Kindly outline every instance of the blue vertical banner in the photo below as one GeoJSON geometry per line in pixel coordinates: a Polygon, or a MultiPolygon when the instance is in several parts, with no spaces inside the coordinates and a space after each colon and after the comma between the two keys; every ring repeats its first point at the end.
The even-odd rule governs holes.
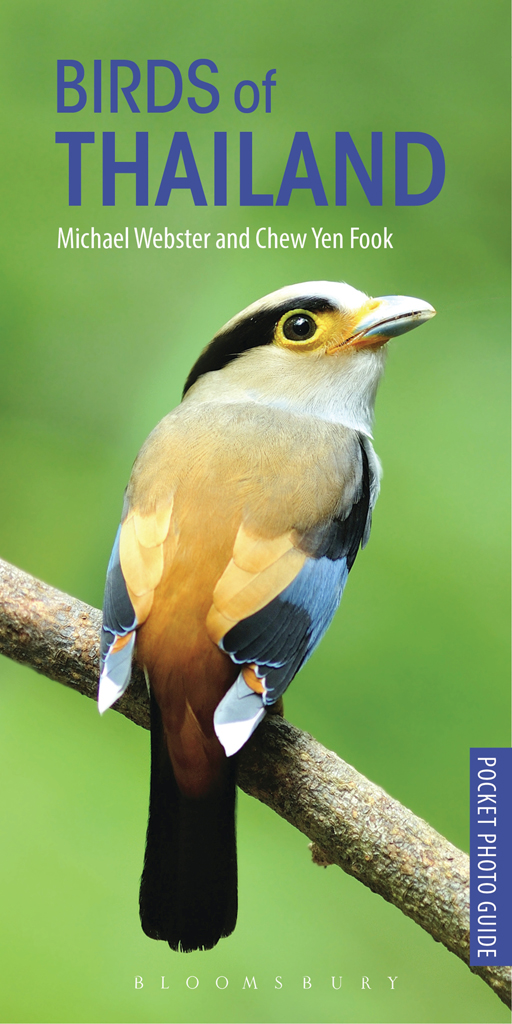
{"type": "Polygon", "coordinates": [[[470,753],[470,966],[512,966],[512,748],[471,748],[470,753]]]}

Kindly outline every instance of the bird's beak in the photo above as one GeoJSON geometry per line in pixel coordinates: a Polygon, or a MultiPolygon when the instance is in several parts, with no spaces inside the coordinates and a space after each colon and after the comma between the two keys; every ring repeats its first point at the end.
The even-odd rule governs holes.
{"type": "Polygon", "coordinates": [[[382,344],[395,337],[413,329],[436,315],[436,310],[428,303],[422,300],[405,296],[383,296],[369,301],[362,309],[360,317],[354,324],[350,337],[345,341],[344,345],[356,348],[382,344]]]}

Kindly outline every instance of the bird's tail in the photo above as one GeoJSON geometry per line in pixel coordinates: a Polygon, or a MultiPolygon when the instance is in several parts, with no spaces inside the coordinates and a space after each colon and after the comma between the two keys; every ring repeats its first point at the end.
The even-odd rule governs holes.
{"type": "Polygon", "coordinates": [[[237,874],[235,820],[235,758],[226,759],[225,778],[216,792],[202,799],[188,799],[178,790],[167,749],[158,705],[151,694],[151,776],[150,803],[145,858],[140,891],[140,914],[143,931],[150,937],[167,941],[172,949],[186,952],[198,949],[211,949],[222,937],[229,936],[235,927],[237,914],[237,874]]]}

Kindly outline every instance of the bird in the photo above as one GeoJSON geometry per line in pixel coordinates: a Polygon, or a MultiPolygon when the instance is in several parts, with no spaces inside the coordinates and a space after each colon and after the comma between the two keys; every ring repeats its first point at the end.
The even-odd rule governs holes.
{"type": "Polygon", "coordinates": [[[202,351],[187,377],[182,400],[152,431],[136,459],[125,494],[122,516],[108,567],[104,601],[98,703],[100,714],[112,706],[128,687],[134,658],[145,671],[151,703],[151,770],[149,815],[140,894],[140,914],[143,932],[181,952],[210,949],[234,930],[237,916],[237,872],[235,822],[236,755],[313,652],[334,616],[359,549],[367,544],[381,473],[371,435],[376,391],[384,370],[388,341],[428,321],[437,311],[424,300],[397,295],[374,298],[343,282],[313,281],[286,286],[263,297],[229,320],[202,351]]]}

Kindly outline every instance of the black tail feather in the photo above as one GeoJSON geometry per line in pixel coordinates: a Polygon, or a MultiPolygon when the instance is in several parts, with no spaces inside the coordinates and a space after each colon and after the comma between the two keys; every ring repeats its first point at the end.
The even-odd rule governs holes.
{"type": "Polygon", "coordinates": [[[211,949],[222,937],[229,936],[235,927],[237,914],[237,871],[235,825],[235,758],[226,759],[224,783],[216,792],[205,798],[193,800],[185,798],[177,787],[165,742],[159,707],[151,695],[151,775],[150,804],[145,856],[140,893],[140,913],[143,930],[149,937],[167,941],[172,949],[186,952],[198,949],[211,949]]]}

